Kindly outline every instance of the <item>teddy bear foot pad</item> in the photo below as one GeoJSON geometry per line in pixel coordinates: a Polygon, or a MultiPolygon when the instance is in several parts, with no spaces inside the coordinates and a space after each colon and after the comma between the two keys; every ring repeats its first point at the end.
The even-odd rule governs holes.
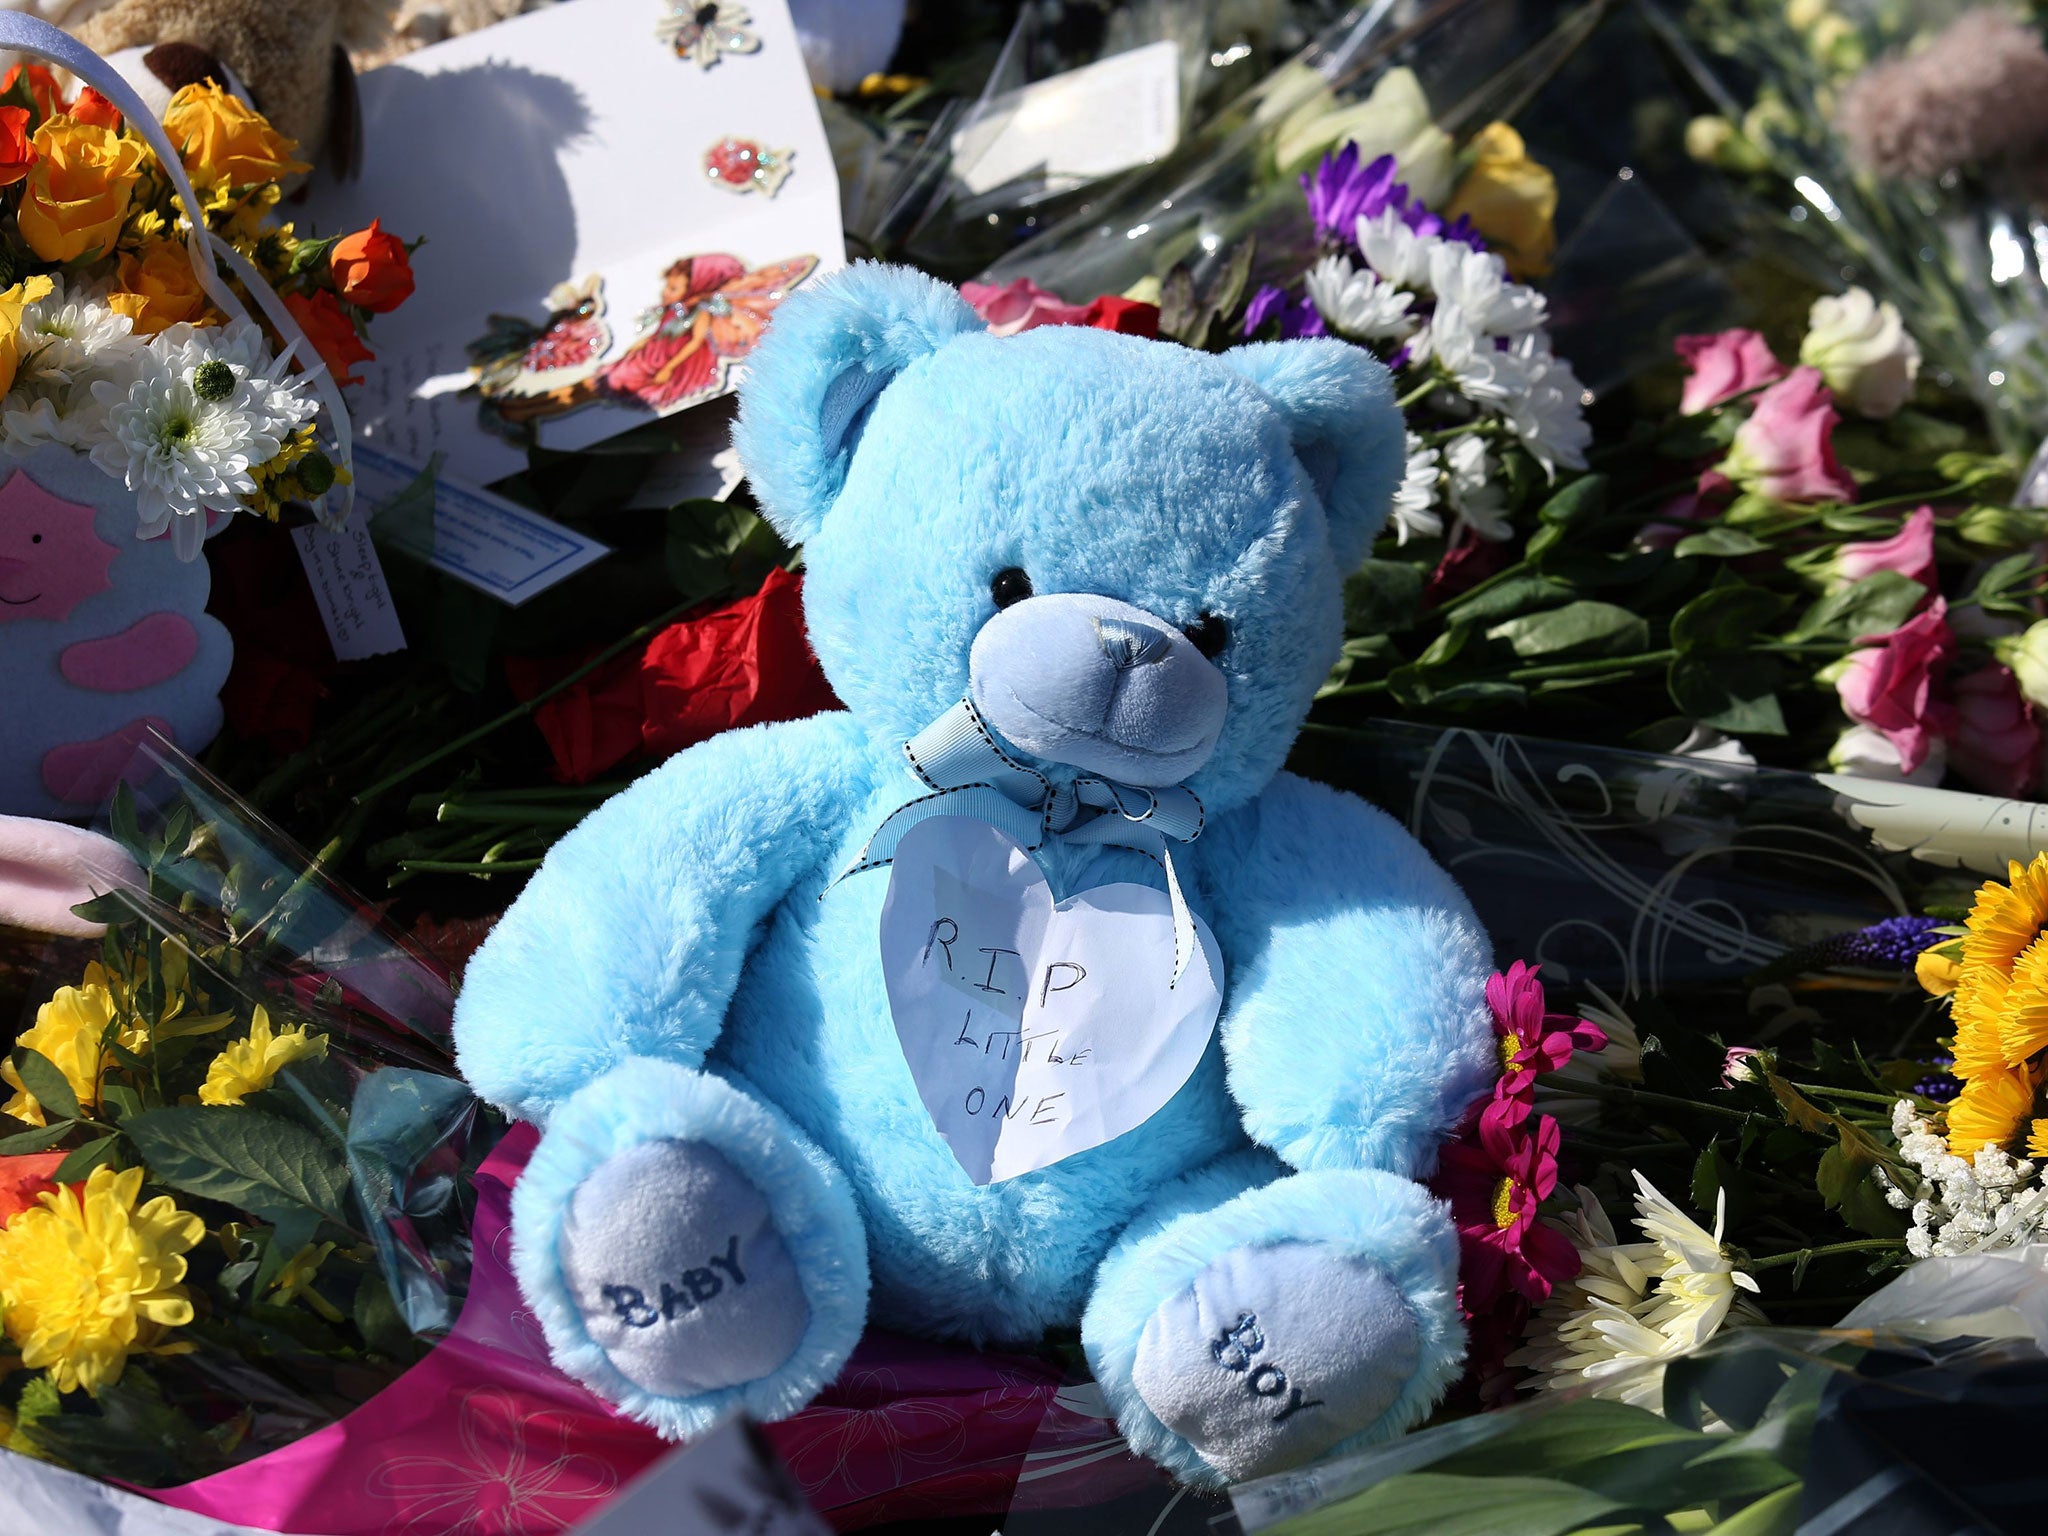
{"type": "Polygon", "coordinates": [[[660,1139],[632,1147],[603,1162],[577,1189],[562,1225],[559,1250],[562,1273],[589,1335],[619,1372],[648,1392],[667,1397],[689,1397],[766,1378],[795,1353],[809,1323],[809,1307],[790,1253],[773,1224],[767,1199],[717,1149],[699,1142],[660,1139]]]}
{"type": "Polygon", "coordinates": [[[1375,1264],[1317,1243],[1293,1242],[1232,1249],[1212,1261],[1186,1289],[1159,1305],[1140,1335],[1131,1382],[1154,1415],[1216,1469],[1235,1481],[1309,1459],[1379,1420],[1417,1369],[1421,1349],[1417,1325],[1404,1297],[1375,1264]]]}

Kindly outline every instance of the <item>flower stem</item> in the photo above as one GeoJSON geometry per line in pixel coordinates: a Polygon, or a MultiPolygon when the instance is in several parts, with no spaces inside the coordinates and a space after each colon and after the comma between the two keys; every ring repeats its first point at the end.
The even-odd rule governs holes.
{"type": "Polygon", "coordinates": [[[361,806],[420,772],[523,717],[529,716],[540,706],[629,649],[646,640],[696,606],[701,599],[693,599],[680,604],[651,619],[523,703],[390,774],[351,797],[354,804],[361,806]]]}
{"type": "Polygon", "coordinates": [[[1410,407],[1421,402],[1440,387],[1439,381],[1432,378],[1409,393],[1397,399],[1396,408],[1404,412],[1410,407]]]}
{"type": "Polygon", "coordinates": [[[1746,1268],[1751,1271],[1771,1268],[1796,1262],[1803,1257],[1809,1259],[1851,1252],[1881,1250],[1898,1250],[1904,1247],[1903,1239],[1868,1238],[1800,1249],[1771,1255],[1749,1258],[1746,1268]]]}

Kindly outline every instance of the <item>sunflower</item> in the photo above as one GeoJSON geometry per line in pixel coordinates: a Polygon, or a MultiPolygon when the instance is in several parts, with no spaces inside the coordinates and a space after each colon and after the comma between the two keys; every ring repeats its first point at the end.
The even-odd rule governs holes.
{"type": "Polygon", "coordinates": [[[19,1348],[23,1367],[48,1370],[58,1390],[94,1392],[120,1378],[131,1353],[157,1350],[165,1330],[190,1322],[194,1311],[183,1284],[187,1264],[182,1256],[204,1236],[203,1221],[162,1195],[136,1207],[143,1170],[94,1169],[83,1186],[60,1187],[43,1193],[37,1206],[16,1215],[0,1233],[0,1302],[5,1304],[5,1331],[19,1348]]]}
{"type": "Polygon", "coordinates": [[[1947,1106],[1947,1135],[1950,1151],[1968,1159],[1985,1146],[2007,1147],[2032,1117],[2035,1099],[2034,1083],[2026,1071],[2002,1067],[1967,1080],[1959,1096],[1947,1106]]]}
{"type": "Polygon", "coordinates": [[[1963,947],[1963,965],[1988,964],[2009,975],[2018,956],[2034,943],[2048,919],[2048,853],[2042,853],[2024,867],[2016,861],[2009,862],[2009,884],[1986,882],[1979,890],[1966,925],[1963,947]]]}

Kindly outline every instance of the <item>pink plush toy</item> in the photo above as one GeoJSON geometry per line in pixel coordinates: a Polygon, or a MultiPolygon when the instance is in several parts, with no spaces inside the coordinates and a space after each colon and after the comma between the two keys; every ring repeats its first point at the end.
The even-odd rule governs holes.
{"type": "Polygon", "coordinates": [[[219,694],[233,652],[227,630],[204,612],[211,577],[204,560],[179,561],[168,538],[137,540],[135,506],[91,461],[64,448],[45,448],[25,460],[0,459],[0,722],[0,813],[80,818],[96,811],[117,782],[141,783],[154,769],[137,745],[152,728],[190,752],[207,745],[220,726],[219,694]]]}

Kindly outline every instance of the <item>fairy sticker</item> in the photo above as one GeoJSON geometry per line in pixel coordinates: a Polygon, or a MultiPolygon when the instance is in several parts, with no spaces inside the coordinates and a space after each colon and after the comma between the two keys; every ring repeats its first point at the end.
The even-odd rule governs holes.
{"type": "Polygon", "coordinates": [[[659,303],[639,317],[636,338],[614,358],[601,276],[559,286],[549,294],[550,315],[540,328],[514,316],[492,315],[488,334],[468,347],[486,427],[524,442],[535,424],[601,401],[639,407],[666,415],[726,392],[729,371],[755,347],[778,303],[816,268],[817,257],[805,255],[751,270],[736,256],[718,253],[681,258],[665,270],[659,303]]]}

